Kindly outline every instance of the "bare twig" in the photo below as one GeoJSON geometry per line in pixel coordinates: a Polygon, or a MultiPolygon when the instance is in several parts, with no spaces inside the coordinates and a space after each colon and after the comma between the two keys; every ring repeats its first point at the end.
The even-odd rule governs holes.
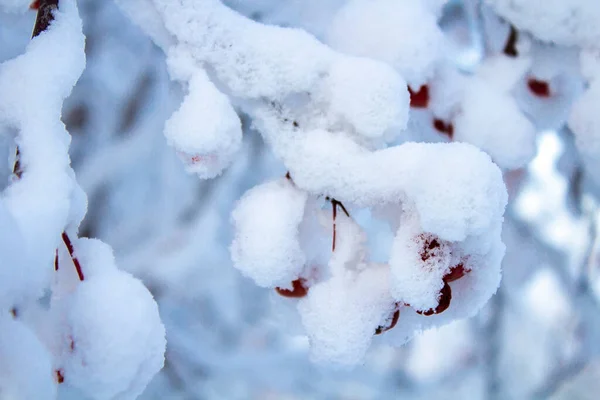
{"type": "Polygon", "coordinates": [[[518,57],[518,52],[516,46],[516,45],[518,41],[518,32],[515,27],[511,24],[510,27],[510,32],[507,41],[503,50],[503,53],[508,56],[513,58],[518,57]]]}
{"type": "MultiPolygon", "coordinates": [[[[335,251],[336,245],[336,241],[337,231],[336,226],[337,210],[338,205],[346,215],[349,218],[349,214],[344,205],[339,201],[335,199],[330,199],[330,201],[332,205],[332,217],[333,223],[332,246],[332,251],[335,251]]],[[[329,196],[327,199],[329,200],[329,196]]]]}
{"type": "Polygon", "coordinates": [[[486,388],[486,398],[492,400],[503,398],[501,389],[502,385],[500,366],[500,361],[502,350],[502,322],[504,314],[505,295],[501,285],[497,292],[490,302],[490,316],[481,333],[485,336],[485,341],[484,356],[486,368],[485,372],[486,388]]]}
{"type": "Polygon", "coordinates": [[[72,260],[78,275],[80,281],[84,281],[84,275],[82,271],[81,266],[78,259],[77,258],[74,253],[74,248],[70,239],[68,235],[64,232],[62,234],[63,243],[64,242],[66,246],[70,256],[72,260]]]}
{"type": "Polygon", "coordinates": [[[33,29],[32,38],[37,36],[48,28],[54,19],[53,13],[58,7],[59,0],[39,0],[34,3],[37,7],[38,12],[37,13],[36,22],[33,29]]]}

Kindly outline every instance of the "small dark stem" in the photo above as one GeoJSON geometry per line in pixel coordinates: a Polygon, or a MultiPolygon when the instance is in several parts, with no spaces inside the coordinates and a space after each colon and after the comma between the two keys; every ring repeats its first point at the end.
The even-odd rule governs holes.
{"type": "Polygon", "coordinates": [[[336,225],[337,209],[337,205],[332,199],[332,203],[333,219],[333,223],[332,248],[332,252],[336,251],[335,250],[336,244],[336,225]]]}
{"type": "Polygon", "coordinates": [[[516,46],[518,39],[518,32],[515,27],[511,24],[510,29],[509,37],[508,38],[504,48],[503,51],[504,54],[513,58],[518,56],[518,52],[516,46]]]}
{"type": "Polygon", "coordinates": [[[36,22],[33,30],[32,37],[33,38],[37,36],[48,28],[54,19],[53,13],[58,7],[59,0],[39,0],[38,10],[37,15],[36,22]]]}
{"type": "Polygon", "coordinates": [[[20,150],[18,146],[17,145],[16,152],[16,156],[14,165],[13,169],[13,173],[19,180],[22,176],[22,172],[23,173],[21,166],[20,159],[20,150]]]}
{"type": "Polygon", "coordinates": [[[329,197],[326,198],[331,201],[332,207],[333,231],[332,250],[333,251],[335,251],[336,243],[336,235],[337,237],[336,227],[337,207],[339,206],[348,218],[350,216],[344,205],[341,202],[334,199],[329,199],[329,197]]]}
{"type": "Polygon", "coordinates": [[[64,231],[62,234],[63,243],[64,242],[67,248],[76,270],[80,281],[84,281],[84,275],[82,271],[81,266],[78,259],[77,258],[74,254],[74,248],[70,239],[67,234],[64,231]]]}

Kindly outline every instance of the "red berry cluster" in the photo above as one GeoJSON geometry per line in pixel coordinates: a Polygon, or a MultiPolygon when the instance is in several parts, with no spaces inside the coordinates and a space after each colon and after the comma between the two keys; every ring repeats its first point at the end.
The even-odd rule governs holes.
{"type": "MultiPolygon", "coordinates": [[[[409,85],[408,89],[410,96],[410,106],[413,108],[427,108],[429,105],[430,98],[428,85],[422,85],[418,91],[413,91],[409,85]]],[[[451,140],[453,137],[453,124],[438,118],[434,118],[432,123],[434,128],[441,133],[447,135],[451,140]]]]}

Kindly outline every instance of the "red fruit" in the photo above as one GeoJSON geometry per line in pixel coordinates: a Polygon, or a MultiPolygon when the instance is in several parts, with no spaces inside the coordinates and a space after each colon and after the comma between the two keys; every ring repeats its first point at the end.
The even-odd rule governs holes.
{"type": "Polygon", "coordinates": [[[427,108],[429,100],[429,93],[427,84],[420,87],[418,92],[414,92],[408,85],[408,89],[410,94],[410,106],[414,108],[427,108]]]}
{"type": "Polygon", "coordinates": [[[453,124],[449,122],[447,124],[445,121],[436,118],[433,122],[433,127],[441,133],[446,134],[451,140],[453,137],[453,124]]]}
{"type": "Polygon", "coordinates": [[[30,4],[29,8],[32,10],[38,10],[40,5],[40,0],[35,0],[30,4]]]}
{"type": "Polygon", "coordinates": [[[378,326],[376,329],[374,334],[377,335],[381,334],[395,327],[399,319],[399,315],[400,315],[399,309],[397,309],[393,314],[392,318],[388,326],[378,326]]]}
{"type": "Polygon", "coordinates": [[[307,295],[308,289],[305,285],[306,285],[306,281],[301,278],[292,281],[292,289],[286,289],[278,287],[275,288],[276,292],[280,295],[284,297],[293,298],[301,298],[307,295]]]}
{"type": "Polygon", "coordinates": [[[444,285],[440,292],[439,302],[437,307],[434,309],[430,309],[426,311],[415,311],[419,314],[427,316],[430,316],[434,314],[439,314],[446,310],[450,306],[451,298],[452,300],[451,288],[447,282],[444,282],[444,285]]]}
{"type": "Polygon", "coordinates": [[[463,263],[460,263],[453,267],[452,267],[450,271],[443,277],[444,282],[448,283],[453,282],[463,277],[466,273],[470,272],[470,270],[465,269],[463,263]]]}
{"type": "Polygon", "coordinates": [[[539,97],[547,98],[551,95],[549,83],[547,81],[539,80],[533,78],[529,78],[527,84],[529,88],[532,93],[539,97]]]}

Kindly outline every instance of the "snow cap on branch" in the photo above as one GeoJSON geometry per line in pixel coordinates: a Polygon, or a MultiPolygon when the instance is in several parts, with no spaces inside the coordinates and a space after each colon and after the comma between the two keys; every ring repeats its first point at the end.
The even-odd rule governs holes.
{"type": "Polygon", "coordinates": [[[286,287],[299,276],[305,266],[306,258],[299,241],[299,227],[304,217],[307,194],[295,187],[290,180],[283,178],[276,181],[269,182],[255,187],[246,193],[239,201],[232,214],[232,220],[234,225],[235,237],[231,246],[231,252],[234,266],[247,276],[253,279],[257,285],[264,287],[273,287],[277,286],[286,287]]]}
{"type": "Polygon", "coordinates": [[[443,34],[438,25],[435,15],[423,1],[400,0],[351,0],[340,10],[333,21],[327,36],[327,43],[337,50],[348,54],[373,58],[387,63],[396,69],[408,82],[416,90],[433,76],[435,64],[443,57],[443,34]]]}

